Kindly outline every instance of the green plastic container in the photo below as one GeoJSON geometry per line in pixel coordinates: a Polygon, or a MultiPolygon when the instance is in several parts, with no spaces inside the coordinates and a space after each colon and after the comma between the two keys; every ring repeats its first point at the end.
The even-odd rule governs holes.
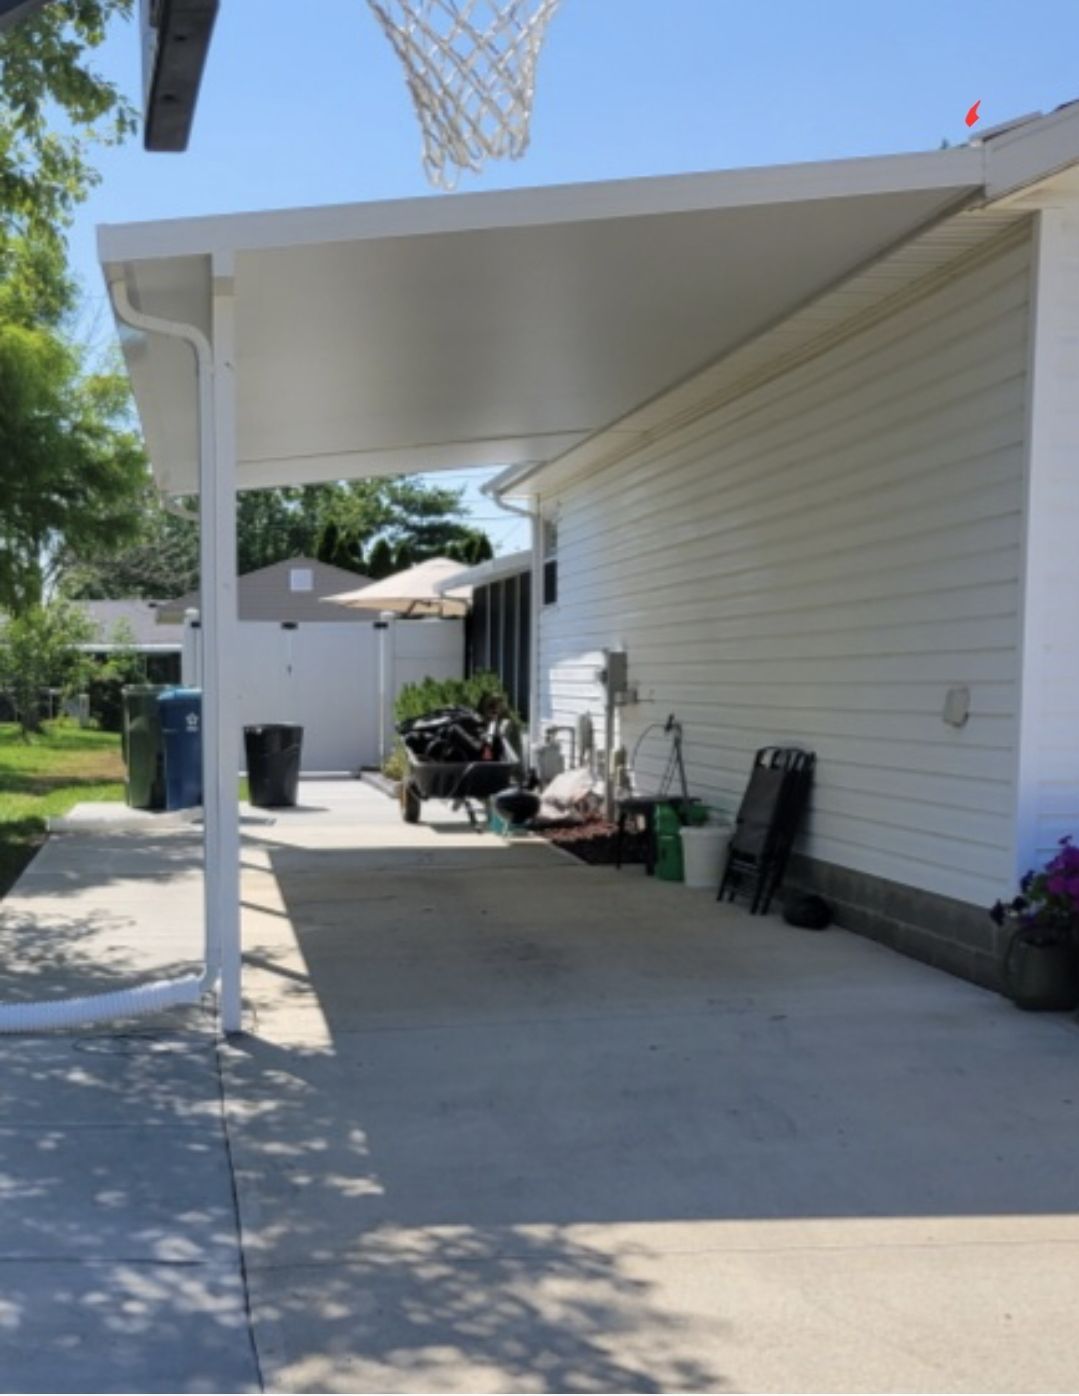
{"type": "Polygon", "coordinates": [[[165,808],[166,800],[164,765],[164,748],[158,704],[159,696],[170,689],[171,685],[131,685],[123,688],[123,751],[127,769],[126,792],[127,804],[135,809],[160,810],[165,808]]]}
{"type": "Polygon", "coordinates": [[[655,876],[663,880],[681,883],[684,879],[684,865],[681,832],[683,824],[700,825],[708,822],[709,812],[705,805],[689,805],[685,819],[671,806],[660,806],[655,813],[656,857],[655,876]]]}

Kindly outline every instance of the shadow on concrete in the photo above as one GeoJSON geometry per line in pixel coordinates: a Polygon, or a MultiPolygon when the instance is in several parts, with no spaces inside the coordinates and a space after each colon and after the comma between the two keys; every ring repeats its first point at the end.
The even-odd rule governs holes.
{"type": "MultiPolygon", "coordinates": [[[[246,1301],[269,1385],[285,1390],[714,1390],[747,1385],[747,1355],[807,1332],[831,1385],[867,1386],[864,1366],[845,1382],[828,1357],[848,1329],[859,1352],[880,1341],[882,1372],[915,1342],[905,1318],[861,1325],[842,1308],[798,1309],[813,1283],[773,1280],[748,1302],[746,1253],[763,1253],[817,1225],[918,1223],[897,1235],[904,1255],[963,1218],[1042,1219],[1051,1238],[1079,1208],[1074,1024],[1021,1015],[1001,999],[839,931],[814,936],[640,874],[587,868],[539,846],[474,841],[465,824],[409,836],[368,823],[363,834],[302,821],[246,833],[244,908],[251,1032],[219,1050],[199,1015],[0,1044],[0,1387],[11,1390],[242,1390],[255,1383],[246,1301]],[[236,1258],[233,1186],[244,1228],[247,1292],[236,1258]],[[231,1144],[221,1132],[221,1061],[231,1144]]],[[[0,989],[6,998],[102,989],[183,963],[184,921],[197,899],[201,847],[194,839],[114,836],[52,844],[3,912],[0,989]]],[[[1015,1306],[1011,1275],[1026,1252],[1009,1231],[998,1282],[979,1232],[974,1265],[1015,1306]]],[[[850,1229],[828,1232],[815,1282],[831,1285],[854,1263],[850,1229]]],[[[867,1289],[903,1288],[888,1267],[868,1271],[867,1289]]],[[[1046,1282],[1069,1309],[1074,1295],[1049,1272],[1046,1282]]],[[[805,1263],[779,1246],[778,1268],[805,1263]]]]}
{"type": "Polygon", "coordinates": [[[1074,1028],[1018,1015],[1005,1001],[840,931],[815,936],[640,875],[580,867],[539,847],[386,847],[299,849],[261,839],[287,919],[267,899],[249,960],[255,1030],[228,1052],[226,1075],[257,1325],[281,1384],[297,1389],[410,1389],[441,1384],[450,1367],[464,1384],[554,1391],[722,1389],[728,1378],[710,1354],[723,1334],[723,1294],[700,1332],[638,1264],[656,1235],[692,1250],[695,1224],[1052,1215],[1079,1211],[1073,1148],[1079,1116],[1074,1028]]]}
{"type": "Polygon", "coordinates": [[[189,1011],[131,1025],[0,1040],[0,1386],[10,1391],[200,1391],[257,1389],[237,1253],[236,1221],[221,1119],[220,1091],[212,1020],[189,1011]]]}
{"type": "Polygon", "coordinates": [[[188,972],[200,963],[203,951],[203,919],[201,890],[202,846],[199,837],[186,832],[153,836],[143,832],[52,836],[0,905],[0,1003],[100,994],[143,981],[188,972]]]}

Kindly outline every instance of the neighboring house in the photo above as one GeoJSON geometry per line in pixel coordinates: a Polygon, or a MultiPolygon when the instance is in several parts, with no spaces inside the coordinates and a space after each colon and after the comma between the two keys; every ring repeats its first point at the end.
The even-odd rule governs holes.
{"type": "Polygon", "coordinates": [[[96,637],[82,648],[87,652],[105,657],[119,648],[132,648],[144,658],[147,682],[160,683],[175,683],[180,679],[184,629],[182,623],[167,624],[161,622],[159,609],[165,602],[133,598],[122,600],[97,600],[76,602],[79,608],[96,626],[96,637]],[[126,632],[127,639],[118,642],[118,633],[126,632]]]}
{"type": "MultiPolygon", "coordinates": [[[[276,563],[242,575],[237,579],[237,598],[240,621],[315,622],[344,623],[370,621],[371,616],[340,606],[325,604],[324,597],[363,586],[369,579],[359,574],[308,557],[300,557],[276,563]]],[[[161,623],[183,623],[186,611],[199,609],[199,593],[192,592],[171,601],[159,604],[158,618],[161,623]]]]}
{"type": "MultiPolygon", "coordinates": [[[[975,204],[916,233],[708,369],[544,466],[505,471],[493,492],[538,510],[547,525],[547,566],[558,569],[552,596],[539,615],[537,720],[570,723],[587,710],[602,734],[601,650],[624,646],[640,702],[619,712],[616,743],[632,750],[645,727],[673,712],[685,723],[686,760],[694,793],[734,811],[757,746],[800,744],[818,753],[816,789],[793,877],[830,898],[844,924],[976,980],[995,983],[997,943],[984,909],[1068,834],[1079,835],[1079,171],[1074,167],[997,206],[975,204]]],[[[666,761],[665,739],[652,735],[642,744],[638,774],[653,789],[666,761]]]]}

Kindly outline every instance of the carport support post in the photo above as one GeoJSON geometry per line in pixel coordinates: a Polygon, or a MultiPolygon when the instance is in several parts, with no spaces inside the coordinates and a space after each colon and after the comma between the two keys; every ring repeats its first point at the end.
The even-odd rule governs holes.
{"type": "Polygon", "coordinates": [[[240,768],[238,718],[237,613],[235,331],[232,258],[214,254],[212,268],[213,435],[200,463],[200,572],[202,640],[205,845],[205,911],[220,958],[220,1019],[224,1033],[238,1033],[242,1027],[238,776],[240,768]]]}

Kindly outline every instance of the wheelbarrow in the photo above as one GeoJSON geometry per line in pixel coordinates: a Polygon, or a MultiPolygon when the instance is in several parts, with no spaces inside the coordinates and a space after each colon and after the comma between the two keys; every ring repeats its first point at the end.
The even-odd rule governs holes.
{"type": "Polygon", "coordinates": [[[471,762],[435,762],[422,760],[406,748],[409,770],[402,784],[401,797],[402,817],[406,823],[419,823],[423,801],[430,799],[449,800],[455,809],[464,808],[473,827],[481,828],[471,802],[485,800],[514,784],[519,764],[514,761],[482,760],[471,762]]]}

